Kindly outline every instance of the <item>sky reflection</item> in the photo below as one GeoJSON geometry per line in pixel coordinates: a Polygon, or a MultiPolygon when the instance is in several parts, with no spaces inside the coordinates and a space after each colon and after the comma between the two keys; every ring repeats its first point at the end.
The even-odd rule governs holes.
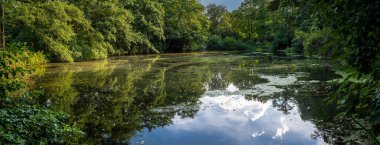
{"type": "Polygon", "coordinates": [[[244,96],[248,93],[254,93],[261,96],[270,96],[277,92],[283,91],[275,86],[282,86],[291,84],[297,81],[296,75],[280,76],[275,76],[261,75],[262,78],[268,79],[269,83],[260,84],[253,86],[248,90],[240,90],[234,84],[230,84],[225,90],[210,90],[206,91],[199,101],[201,102],[200,110],[194,118],[182,118],[178,116],[174,117],[172,125],[149,132],[145,130],[133,139],[131,143],[142,144],[195,144],[199,145],[220,144],[230,145],[235,144],[241,145],[258,144],[320,144],[324,142],[321,139],[313,140],[310,135],[314,132],[315,127],[312,123],[303,121],[298,113],[298,107],[293,103],[289,104],[294,107],[287,115],[272,106],[272,100],[263,102],[252,100],[247,100],[244,96]]]}

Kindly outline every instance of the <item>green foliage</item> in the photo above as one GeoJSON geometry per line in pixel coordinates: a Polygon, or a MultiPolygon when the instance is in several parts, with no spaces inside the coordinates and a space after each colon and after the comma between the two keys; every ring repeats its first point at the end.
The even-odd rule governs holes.
{"type": "Polygon", "coordinates": [[[343,81],[337,84],[338,87],[336,92],[332,93],[331,96],[327,99],[329,103],[333,104],[337,104],[342,113],[336,118],[343,119],[349,117],[354,124],[358,125],[359,131],[353,132],[351,138],[354,140],[361,140],[367,144],[379,144],[379,139],[378,130],[376,130],[376,126],[380,123],[380,109],[379,105],[380,95],[380,81],[376,80],[367,75],[360,77],[356,75],[362,75],[358,73],[354,73],[345,77],[343,81]],[[361,130],[365,130],[365,137],[357,135],[361,130]],[[363,121],[360,124],[353,116],[357,117],[359,119],[363,121]],[[353,80],[353,78],[361,78],[358,80],[353,80]],[[366,124],[366,127],[365,127],[361,124],[366,124]]]}
{"type": "Polygon", "coordinates": [[[290,33],[278,33],[274,39],[271,43],[271,46],[270,47],[272,52],[276,53],[277,52],[281,50],[285,50],[286,48],[291,46],[292,42],[291,44],[292,37],[290,33]]]}
{"type": "Polygon", "coordinates": [[[285,51],[287,54],[293,54],[297,53],[297,52],[296,48],[290,47],[291,48],[286,48],[285,51]]]}
{"type": "Polygon", "coordinates": [[[297,53],[302,53],[304,48],[303,42],[304,40],[302,38],[296,37],[292,39],[291,44],[292,42],[291,47],[294,48],[294,52],[297,53]]]}
{"type": "Polygon", "coordinates": [[[72,142],[79,142],[75,138],[83,135],[79,130],[74,127],[67,125],[63,121],[67,120],[68,116],[62,113],[59,113],[48,110],[27,105],[25,106],[19,106],[16,108],[12,108],[0,109],[0,142],[7,144],[60,144],[72,142]]]}
{"type": "Polygon", "coordinates": [[[232,13],[236,17],[233,22],[234,30],[243,38],[248,38],[257,42],[263,42],[262,40],[270,42],[272,51],[284,50],[288,53],[299,53],[303,50],[305,55],[312,57],[325,58],[332,58],[337,61],[339,67],[336,69],[345,71],[347,76],[335,85],[339,86],[331,91],[337,92],[330,97],[330,102],[335,103],[349,116],[356,115],[362,120],[367,120],[366,123],[370,125],[373,132],[378,133],[379,115],[379,99],[380,60],[379,37],[375,37],[380,35],[378,19],[380,4],[376,1],[352,1],[340,0],[330,1],[308,0],[295,1],[283,0],[266,1],[264,0],[245,0],[239,10],[232,13]],[[259,29],[254,29],[265,25],[267,27],[260,30],[266,29],[266,33],[261,33],[259,29]],[[258,16],[265,14],[269,17],[261,18],[258,16]],[[260,8],[261,4],[268,6],[260,8]]]}
{"type": "MultiPolygon", "coordinates": [[[[0,50],[0,81],[1,79],[0,86],[1,84],[0,93],[0,99],[4,99],[13,92],[20,91],[23,93],[26,91],[26,85],[22,80],[24,75],[33,71],[31,67],[30,61],[28,61],[29,56],[24,45],[18,44],[9,44],[7,50],[0,50]]],[[[0,103],[0,107],[5,105],[3,101],[1,102],[0,103]]]]}
{"type": "Polygon", "coordinates": [[[42,65],[48,62],[45,56],[42,52],[33,52],[28,49],[27,43],[21,44],[23,43],[9,43],[6,49],[9,52],[13,54],[15,58],[19,59],[22,61],[17,61],[18,63],[16,64],[21,65],[23,65],[19,67],[24,67],[42,65]]]}
{"type": "Polygon", "coordinates": [[[289,7],[282,7],[284,8],[280,8],[273,12],[272,17],[273,17],[272,30],[273,31],[270,35],[273,39],[271,47],[270,47],[273,52],[277,52],[281,50],[285,50],[287,48],[292,46],[292,41],[294,38],[294,25],[292,25],[293,15],[291,12],[293,11],[293,8],[289,7]]]}
{"type": "Polygon", "coordinates": [[[207,45],[207,49],[211,50],[215,50],[222,49],[223,47],[223,38],[222,40],[221,36],[217,35],[212,35],[208,38],[207,45]]]}
{"type": "MultiPolygon", "coordinates": [[[[280,7],[276,6],[276,2],[267,0],[244,0],[239,8],[228,15],[230,16],[231,32],[229,35],[244,40],[252,42],[250,46],[249,44],[247,49],[254,50],[249,48],[253,45],[260,46],[266,51],[271,51],[275,53],[279,51],[283,51],[287,48],[292,47],[292,41],[294,38],[294,30],[298,25],[297,21],[297,16],[298,9],[294,7],[280,7]]],[[[299,46],[294,46],[298,52],[303,51],[299,46]]],[[[297,43],[300,44],[299,40],[297,43]]]]}
{"type": "Polygon", "coordinates": [[[379,14],[375,12],[380,6],[378,2],[372,1],[346,1],[342,0],[332,1],[320,1],[316,0],[308,1],[306,0],[294,2],[285,0],[273,1],[278,4],[277,10],[281,7],[292,7],[300,13],[296,16],[300,18],[297,26],[301,31],[296,33],[296,38],[292,40],[292,46],[301,46],[299,42],[294,41],[296,39],[303,39],[304,53],[309,56],[325,57],[331,57],[340,62],[338,69],[345,71],[346,75],[344,79],[336,84],[339,87],[332,91],[337,92],[329,98],[330,102],[338,104],[342,111],[349,115],[356,114],[360,119],[367,120],[374,126],[379,124],[379,90],[380,53],[379,48],[379,39],[374,36],[379,35],[379,28],[376,19],[379,14]]]}
{"type": "Polygon", "coordinates": [[[165,11],[165,15],[164,19],[165,23],[164,31],[165,29],[166,47],[166,51],[178,51],[191,50],[193,44],[201,44],[207,41],[208,32],[207,32],[209,25],[209,21],[203,13],[205,8],[196,0],[183,1],[181,0],[160,0],[164,7],[165,11]]]}
{"type": "Polygon", "coordinates": [[[142,34],[143,39],[149,40],[149,43],[156,44],[154,45],[150,45],[152,50],[156,51],[157,45],[165,40],[164,29],[164,16],[165,12],[164,8],[161,3],[160,3],[155,0],[131,0],[124,3],[125,7],[132,12],[133,12],[133,16],[135,17],[133,24],[133,29],[138,32],[142,34]]]}
{"type": "MultiPolygon", "coordinates": [[[[47,61],[47,60],[44,54],[40,52],[34,52],[30,51],[26,45],[27,44],[15,43],[11,43],[7,45],[7,50],[9,57],[3,57],[4,61],[7,62],[8,67],[5,67],[5,70],[10,69],[28,69],[32,70],[27,72],[33,75],[39,75],[43,73],[44,69],[44,65],[47,61]]],[[[11,76],[11,71],[13,70],[9,70],[8,75],[9,76],[11,76]]]]}
{"type": "MultiPolygon", "coordinates": [[[[380,96],[379,98],[380,61],[379,36],[380,33],[378,25],[378,21],[379,13],[376,13],[380,7],[380,3],[376,1],[353,1],[337,0],[333,1],[305,0],[297,1],[295,7],[300,10],[300,17],[304,18],[303,22],[308,22],[308,24],[303,23],[299,29],[304,31],[300,38],[304,39],[304,50],[307,55],[314,55],[333,58],[339,61],[339,65],[338,69],[345,71],[346,77],[335,85],[338,87],[333,90],[335,92],[330,98],[330,103],[335,103],[339,106],[346,116],[357,116],[361,120],[365,120],[370,126],[372,131],[378,135],[378,129],[380,112],[379,104],[380,96]],[[304,26],[310,26],[306,30],[304,26]]],[[[289,1],[283,0],[279,5],[289,6],[289,1]]]]}
{"type": "Polygon", "coordinates": [[[317,19],[321,27],[327,28],[331,28],[333,34],[339,42],[344,42],[344,46],[339,49],[348,55],[344,55],[342,59],[343,59],[347,62],[348,66],[363,74],[372,74],[376,79],[380,79],[379,73],[380,69],[378,65],[380,53],[379,42],[380,29],[378,26],[379,23],[377,18],[379,17],[378,9],[380,8],[380,5],[378,1],[347,1],[343,0],[320,2],[322,1],[312,0],[308,5],[313,11],[312,15],[317,19]]]}
{"type": "MultiPolygon", "coordinates": [[[[199,2],[195,0],[184,2],[177,0],[164,1],[146,0],[133,0],[129,1],[113,0],[109,1],[91,0],[78,1],[74,0],[38,1],[27,1],[16,0],[4,2],[6,13],[5,21],[7,34],[10,42],[28,42],[28,44],[33,50],[43,52],[50,60],[62,62],[68,62],[101,59],[107,58],[110,55],[137,54],[138,53],[159,53],[159,50],[163,51],[172,49],[180,51],[184,50],[201,49],[207,39],[209,22],[204,13],[204,8],[199,2]]],[[[223,27],[229,27],[228,23],[223,23],[223,27]]]]}
{"type": "Polygon", "coordinates": [[[251,49],[252,44],[249,44],[237,39],[233,37],[230,37],[228,36],[223,39],[221,36],[217,35],[211,35],[209,38],[208,42],[207,40],[207,49],[210,50],[246,50],[251,49]]]}
{"type": "Polygon", "coordinates": [[[331,35],[331,31],[324,29],[325,30],[320,30],[312,31],[306,35],[304,42],[304,51],[306,55],[311,56],[315,55],[319,56],[330,57],[333,55],[333,51],[340,46],[338,46],[335,38],[331,35]]]}
{"type": "Polygon", "coordinates": [[[11,1],[6,10],[7,29],[9,29],[10,40],[13,41],[29,42],[29,45],[35,50],[40,50],[48,53],[51,59],[56,61],[71,62],[75,60],[81,60],[107,58],[106,49],[104,44],[98,44],[102,42],[102,38],[91,33],[92,29],[91,22],[86,19],[83,12],[75,6],[61,1],[45,1],[27,2],[11,1]],[[82,57],[87,55],[92,57],[87,58],[82,57]]]}
{"type": "Polygon", "coordinates": [[[33,52],[29,51],[30,54],[29,54],[28,58],[31,65],[35,66],[42,65],[48,62],[48,61],[45,56],[42,52],[33,52]]]}
{"type": "Polygon", "coordinates": [[[39,54],[33,54],[26,50],[27,46],[20,44],[11,44],[7,46],[7,50],[0,50],[0,111],[0,142],[6,144],[66,144],[72,141],[76,142],[76,139],[84,135],[77,128],[65,123],[68,116],[62,113],[51,111],[36,105],[35,98],[41,95],[42,91],[31,91],[27,84],[24,81],[26,75],[32,73],[34,69],[34,65],[39,63],[43,60],[39,54]],[[29,61],[31,58],[37,59],[33,61],[29,61]]]}
{"type": "Polygon", "coordinates": [[[211,22],[210,25],[209,31],[211,34],[225,36],[232,34],[232,26],[231,21],[230,14],[225,6],[221,5],[211,4],[206,7],[206,14],[205,14],[210,21],[211,22]]]}
{"type": "Polygon", "coordinates": [[[345,77],[344,81],[338,85],[339,87],[338,91],[330,98],[330,103],[337,103],[344,110],[348,113],[357,113],[362,117],[367,118],[368,116],[369,121],[373,122],[378,123],[380,122],[380,109],[378,100],[380,100],[380,83],[378,80],[374,80],[370,75],[362,76],[357,76],[362,74],[353,73],[345,77]],[[357,80],[352,80],[352,78],[361,78],[357,80]]]}
{"type": "Polygon", "coordinates": [[[240,48],[240,46],[241,42],[240,42],[234,38],[232,37],[225,37],[223,40],[224,48],[228,50],[235,50],[240,48]]]}
{"type": "Polygon", "coordinates": [[[130,53],[135,46],[145,41],[139,33],[134,33],[131,25],[134,20],[132,13],[128,10],[124,8],[123,4],[119,2],[119,0],[104,1],[90,0],[84,0],[80,1],[73,0],[69,1],[84,13],[86,18],[90,21],[92,26],[95,31],[99,33],[99,37],[104,38],[105,44],[102,44],[110,48],[105,51],[112,55],[117,54],[126,54],[130,53]]]}

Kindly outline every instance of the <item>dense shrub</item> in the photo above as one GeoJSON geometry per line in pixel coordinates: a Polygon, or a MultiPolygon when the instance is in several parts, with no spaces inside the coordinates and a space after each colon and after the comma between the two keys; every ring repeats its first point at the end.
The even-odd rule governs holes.
{"type": "Polygon", "coordinates": [[[207,45],[207,49],[210,50],[218,50],[223,49],[223,41],[221,37],[222,36],[216,35],[211,35],[208,40],[207,45]]]}
{"type": "Polygon", "coordinates": [[[291,42],[293,38],[292,34],[288,33],[279,33],[278,35],[277,33],[274,39],[271,44],[270,49],[271,47],[272,52],[277,52],[281,50],[284,50],[292,45],[292,42],[291,42]]]}
{"type": "MultiPolygon", "coordinates": [[[[45,56],[42,52],[33,52],[29,50],[26,43],[10,43],[9,45],[8,43],[7,49],[6,51],[11,55],[12,55],[16,58],[20,59],[20,61],[16,61],[18,62],[11,64],[14,66],[18,65],[20,67],[24,67],[41,65],[46,63],[47,62],[48,62],[45,56]]],[[[9,58],[2,58],[4,59],[8,59],[9,61],[9,58]]]]}
{"type": "Polygon", "coordinates": [[[201,44],[195,43],[191,45],[191,51],[201,51],[205,50],[207,46],[205,44],[201,44]]]}
{"type": "Polygon", "coordinates": [[[291,47],[286,49],[285,48],[285,52],[288,54],[293,54],[297,53],[297,52],[296,48],[291,47]]]}
{"type": "Polygon", "coordinates": [[[32,91],[24,81],[26,74],[34,73],[34,65],[43,62],[43,57],[39,54],[34,54],[29,51],[27,51],[25,45],[17,44],[9,44],[6,50],[0,50],[0,142],[3,144],[66,144],[79,138],[83,133],[76,128],[65,123],[68,116],[63,113],[50,111],[36,104],[35,98],[42,94],[41,91],[32,91]]]}
{"type": "Polygon", "coordinates": [[[303,40],[301,38],[297,37],[296,37],[292,39],[291,43],[292,43],[291,47],[295,49],[293,50],[297,53],[302,53],[303,51],[304,46],[303,45],[303,40]]]}
{"type": "Polygon", "coordinates": [[[225,50],[236,50],[240,49],[241,45],[241,42],[240,42],[233,37],[230,37],[228,36],[223,39],[223,44],[225,45],[223,45],[225,50]]]}
{"type": "Polygon", "coordinates": [[[71,126],[64,123],[64,121],[68,119],[66,114],[52,111],[38,107],[30,105],[25,105],[21,106],[17,105],[17,108],[10,108],[0,109],[0,142],[7,144],[60,144],[72,142],[78,142],[75,138],[84,135],[76,128],[71,126]]]}
{"type": "Polygon", "coordinates": [[[235,38],[227,36],[227,38],[226,36],[223,40],[223,43],[224,49],[231,50],[236,49],[237,41],[235,38]]]}
{"type": "Polygon", "coordinates": [[[326,29],[322,30],[318,30],[308,33],[303,37],[305,37],[304,46],[304,51],[306,55],[311,56],[316,55],[326,57],[332,56],[334,48],[338,47],[336,42],[333,40],[335,40],[330,31],[326,29]]]}
{"type": "Polygon", "coordinates": [[[253,48],[253,44],[246,42],[244,42],[240,40],[233,37],[230,37],[228,36],[223,39],[221,36],[217,35],[211,35],[208,40],[207,45],[207,49],[210,50],[252,50],[253,48]]]}

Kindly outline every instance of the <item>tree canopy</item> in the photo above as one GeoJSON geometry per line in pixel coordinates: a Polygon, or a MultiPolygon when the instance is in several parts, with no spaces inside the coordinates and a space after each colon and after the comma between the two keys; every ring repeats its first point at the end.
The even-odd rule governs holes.
{"type": "Polygon", "coordinates": [[[30,47],[37,51],[43,51],[52,61],[68,62],[101,59],[107,58],[110,55],[119,55],[143,53],[157,53],[164,51],[180,51],[189,50],[205,41],[207,37],[207,31],[209,23],[208,19],[203,14],[204,8],[198,1],[194,0],[184,2],[180,0],[161,1],[149,0],[133,0],[129,1],[115,0],[108,1],[100,0],[85,0],[81,1],[71,0],[41,1],[27,0],[4,1],[5,11],[6,16],[4,20],[7,38],[11,42],[27,42],[30,47]]]}

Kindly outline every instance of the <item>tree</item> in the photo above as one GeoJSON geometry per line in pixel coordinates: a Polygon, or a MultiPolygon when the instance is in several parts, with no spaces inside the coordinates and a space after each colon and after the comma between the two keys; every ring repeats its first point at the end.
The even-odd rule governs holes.
{"type": "Polygon", "coordinates": [[[83,1],[70,0],[71,3],[75,5],[79,8],[85,13],[87,18],[92,22],[92,25],[96,31],[100,32],[103,36],[105,41],[112,46],[107,52],[112,55],[130,54],[148,52],[157,52],[149,41],[142,34],[135,31],[134,32],[132,24],[135,18],[131,12],[131,11],[124,8],[124,4],[117,0],[104,1],[100,0],[81,0],[83,1]]]}
{"type": "Polygon", "coordinates": [[[165,24],[164,31],[165,29],[166,47],[166,51],[180,51],[189,50],[198,44],[202,44],[207,38],[207,31],[209,26],[209,22],[205,15],[203,15],[204,7],[196,0],[180,1],[182,0],[160,0],[164,7],[166,13],[164,18],[165,24]]]}
{"type": "Polygon", "coordinates": [[[271,20],[271,15],[269,14],[268,5],[269,2],[266,0],[244,0],[238,10],[233,11],[232,14],[234,31],[244,39],[255,40],[262,42],[266,41],[266,40],[268,36],[268,21],[271,20]]]}
{"type": "Polygon", "coordinates": [[[17,42],[28,42],[31,47],[35,50],[45,51],[50,57],[50,59],[63,62],[71,62],[75,60],[102,59],[107,57],[107,49],[108,45],[103,43],[103,37],[96,34],[91,26],[91,22],[85,18],[85,16],[83,12],[75,6],[61,1],[15,1],[10,1],[10,3],[6,9],[8,15],[6,15],[7,23],[7,31],[9,31],[10,41],[17,42]],[[89,58],[82,58],[86,55],[92,56],[89,58]]]}
{"type": "Polygon", "coordinates": [[[127,1],[113,0],[109,1],[99,0],[85,0],[81,1],[67,0],[45,1],[15,0],[13,1],[7,1],[5,7],[7,22],[5,26],[11,42],[28,42],[32,49],[39,51],[43,51],[49,56],[51,60],[63,62],[68,62],[99,59],[103,59],[110,55],[132,54],[139,53],[157,53],[158,51],[152,42],[163,42],[164,38],[163,19],[164,12],[162,4],[152,0],[134,1],[127,1]],[[131,11],[135,12],[132,15],[131,11]]]}
{"type": "Polygon", "coordinates": [[[266,4],[267,4],[266,0],[244,0],[239,8],[240,12],[243,13],[244,19],[248,20],[247,21],[248,37],[250,39],[257,38],[259,37],[257,33],[259,29],[255,29],[255,26],[265,25],[265,15],[263,18],[262,16],[264,13],[266,8],[266,4]],[[256,23],[254,22],[257,21],[256,23]]]}
{"type": "Polygon", "coordinates": [[[143,34],[144,39],[148,39],[151,43],[156,45],[152,45],[153,49],[157,49],[155,48],[160,47],[160,43],[164,41],[165,40],[164,31],[164,16],[165,12],[163,7],[161,3],[160,3],[155,0],[132,0],[128,1],[125,1],[124,4],[126,9],[130,10],[133,14],[135,18],[133,23],[132,24],[134,30],[142,34],[143,34]]]}
{"type": "MultiPolygon", "coordinates": [[[[336,103],[344,112],[345,118],[350,118],[355,121],[353,116],[357,117],[372,125],[371,131],[366,129],[370,136],[373,144],[380,142],[372,132],[378,133],[380,110],[379,104],[380,96],[380,81],[380,57],[379,40],[380,31],[379,27],[380,23],[378,20],[380,14],[378,12],[380,5],[379,1],[352,1],[338,0],[334,1],[330,0],[325,1],[311,0],[301,0],[296,3],[304,12],[299,15],[306,15],[313,23],[312,31],[319,30],[327,31],[329,35],[322,34],[331,37],[334,41],[321,37],[317,32],[315,38],[312,33],[311,41],[306,41],[309,46],[318,46],[322,50],[329,46],[336,54],[334,59],[340,61],[340,69],[345,71],[348,74],[342,82],[337,83],[338,88],[330,98],[330,103],[336,103]]],[[[282,0],[280,5],[287,6],[289,0],[282,0]]]]}
{"type": "MultiPolygon", "coordinates": [[[[220,28],[221,23],[226,23],[227,21],[227,19],[225,17],[229,16],[227,14],[228,12],[226,7],[222,5],[212,4],[211,4],[206,7],[206,14],[205,14],[210,21],[211,22],[210,25],[209,32],[210,30],[211,34],[216,34],[221,35],[221,32],[218,30],[222,30],[220,28]]],[[[229,24],[224,24],[227,25],[229,24]]]]}
{"type": "Polygon", "coordinates": [[[279,7],[274,1],[262,0],[244,0],[239,8],[231,13],[231,17],[232,31],[234,33],[242,39],[248,40],[256,43],[256,44],[265,48],[271,48],[272,52],[276,52],[279,50],[284,50],[288,47],[292,47],[292,40],[294,36],[294,30],[292,22],[293,14],[294,16],[292,7],[279,7]]]}

